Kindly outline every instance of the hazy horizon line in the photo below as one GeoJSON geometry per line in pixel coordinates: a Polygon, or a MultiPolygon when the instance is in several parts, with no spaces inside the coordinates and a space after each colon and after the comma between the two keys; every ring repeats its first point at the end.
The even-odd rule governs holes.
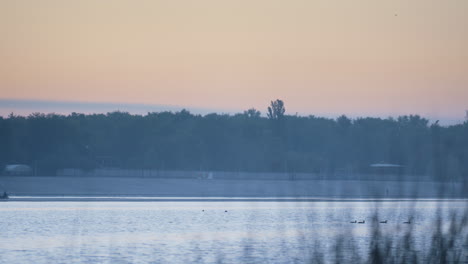
{"type": "MultiPolygon", "coordinates": [[[[182,110],[186,110],[193,114],[207,115],[213,113],[234,115],[249,109],[226,109],[182,106],[176,105],[134,103],[114,102],[100,102],[78,101],[62,100],[58,101],[52,100],[20,99],[0,98],[0,116],[5,117],[13,113],[22,116],[27,116],[34,113],[55,114],[67,115],[72,113],[89,114],[102,114],[119,111],[122,112],[127,112],[131,114],[145,115],[154,112],[177,112],[182,110]]],[[[440,125],[454,125],[464,123],[464,120],[451,117],[433,117],[418,113],[398,114],[381,114],[373,115],[369,114],[365,115],[361,114],[340,113],[324,113],[308,114],[295,112],[287,115],[311,116],[324,117],[334,119],[340,116],[344,115],[351,119],[364,118],[368,117],[385,119],[394,118],[401,116],[417,115],[427,119],[431,122],[439,121],[440,125]]],[[[262,116],[266,116],[266,112],[255,107],[251,107],[261,112],[262,116]]]]}

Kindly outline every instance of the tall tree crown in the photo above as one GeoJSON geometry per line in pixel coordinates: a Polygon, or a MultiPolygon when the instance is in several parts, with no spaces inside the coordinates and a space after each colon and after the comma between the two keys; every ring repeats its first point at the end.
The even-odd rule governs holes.
{"type": "Polygon", "coordinates": [[[285,110],[284,103],[282,100],[278,99],[275,101],[271,101],[271,103],[269,107],[268,106],[268,111],[267,115],[269,119],[282,119],[284,116],[285,110]]]}

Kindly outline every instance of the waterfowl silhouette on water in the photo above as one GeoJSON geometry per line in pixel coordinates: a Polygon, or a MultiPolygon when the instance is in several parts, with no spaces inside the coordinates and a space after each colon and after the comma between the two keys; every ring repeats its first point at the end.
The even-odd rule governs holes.
{"type": "Polygon", "coordinates": [[[380,223],[385,224],[387,223],[387,220],[383,220],[385,221],[380,221],[380,223]]]}
{"type": "Polygon", "coordinates": [[[411,224],[411,220],[407,220],[409,221],[402,222],[405,224],[411,224]]]}
{"type": "Polygon", "coordinates": [[[359,221],[358,224],[364,224],[365,222],[365,220],[361,220],[363,221],[359,221]]]}
{"type": "Polygon", "coordinates": [[[349,222],[351,223],[357,223],[357,221],[355,220],[353,221],[349,222]]]}

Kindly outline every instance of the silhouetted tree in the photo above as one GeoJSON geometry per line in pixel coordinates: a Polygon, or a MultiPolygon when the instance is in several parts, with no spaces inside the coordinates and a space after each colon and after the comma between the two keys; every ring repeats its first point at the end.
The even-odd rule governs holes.
{"type": "Polygon", "coordinates": [[[437,179],[448,179],[455,180],[468,178],[468,123],[450,126],[428,125],[428,120],[417,116],[401,116],[395,119],[365,118],[351,119],[345,116],[334,119],[311,116],[286,115],[283,101],[275,100],[268,109],[268,117],[262,117],[259,111],[252,108],[242,113],[233,115],[219,114],[195,115],[187,111],[149,113],[145,115],[134,115],[123,112],[89,115],[73,113],[67,116],[63,115],[36,113],[26,117],[12,114],[0,119],[0,164],[24,163],[37,166],[37,174],[53,174],[59,168],[73,168],[90,169],[102,167],[139,168],[169,170],[198,170],[296,172],[332,173],[344,169],[350,172],[367,172],[370,164],[382,162],[401,164],[408,175],[432,175],[437,179]]]}
{"type": "Polygon", "coordinates": [[[282,100],[277,99],[276,101],[271,101],[271,105],[268,107],[268,111],[267,115],[269,119],[274,119],[278,120],[283,118],[285,113],[285,109],[284,104],[282,100]]]}
{"type": "Polygon", "coordinates": [[[261,114],[262,113],[254,108],[251,108],[249,109],[245,111],[244,110],[244,115],[248,117],[249,118],[260,118],[261,114]]]}

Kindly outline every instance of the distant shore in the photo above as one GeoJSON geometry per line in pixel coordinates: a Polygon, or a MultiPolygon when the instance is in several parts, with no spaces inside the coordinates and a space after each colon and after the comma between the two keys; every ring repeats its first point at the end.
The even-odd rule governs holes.
{"type": "Polygon", "coordinates": [[[370,199],[347,198],[334,198],[312,197],[294,197],[282,198],[276,197],[272,198],[236,197],[206,197],[202,198],[198,197],[119,197],[85,197],[63,196],[14,196],[7,200],[0,200],[0,202],[377,202],[381,203],[388,202],[439,202],[443,201],[452,202],[468,202],[468,198],[453,198],[433,199],[413,198],[397,199],[399,198],[390,199],[368,198],[370,199]]]}
{"type": "Polygon", "coordinates": [[[419,198],[427,199],[446,198],[468,198],[461,183],[419,182],[373,181],[310,180],[306,181],[262,180],[221,180],[141,178],[79,177],[43,177],[4,176],[0,178],[0,192],[7,191],[11,197],[32,196],[58,197],[62,196],[131,197],[133,202],[136,197],[163,197],[198,198],[204,199],[208,197],[262,198],[341,199],[370,199],[375,198],[396,199],[419,198]]]}

